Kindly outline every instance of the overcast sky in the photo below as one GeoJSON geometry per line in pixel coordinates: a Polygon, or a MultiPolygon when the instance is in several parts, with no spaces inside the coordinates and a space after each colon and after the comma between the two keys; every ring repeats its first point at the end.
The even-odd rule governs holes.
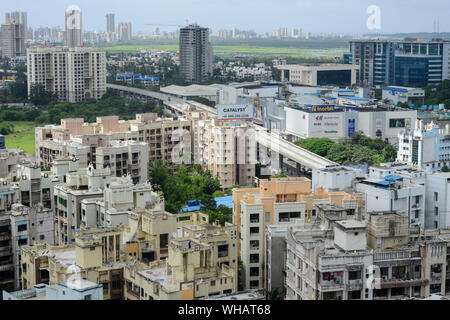
{"type": "MultiPolygon", "coordinates": [[[[71,4],[78,5],[83,12],[83,30],[105,30],[105,13],[116,13],[116,25],[122,21],[131,21],[133,25],[133,33],[152,31],[155,27],[144,24],[185,24],[186,19],[216,30],[223,28],[253,29],[258,32],[270,32],[282,26],[302,28],[304,32],[323,33],[327,32],[342,33],[371,33],[365,25],[369,16],[366,12],[367,6],[376,5],[381,8],[381,29],[376,33],[419,32],[433,32],[433,21],[439,20],[441,32],[450,31],[450,0],[19,0],[9,1],[3,0],[0,9],[0,22],[4,22],[4,12],[19,10],[28,12],[28,25],[34,28],[41,26],[64,26],[64,11],[71,4]]],[[[167,27],[160,27],[161,30],[171,30],[167,27]]]]}

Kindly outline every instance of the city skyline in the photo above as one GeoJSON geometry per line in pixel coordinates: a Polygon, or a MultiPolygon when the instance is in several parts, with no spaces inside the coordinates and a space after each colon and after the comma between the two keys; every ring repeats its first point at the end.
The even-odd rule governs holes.
{"type": "MultiPolygon", "coordinates": [[[[28,15],[28,26],[34,28],[41,26],[52,26],[56,25],[64,26],[64,13],[68,6],[73,5],[79,6],[83,14],[83,24],[84,30],[106,30],[105,17],[107,13],[115,13],[117,23],[123,21],[132,21],[135,33],[145,33],[153,31],[155,27],[147,24],[186,25],[186,20],[214,30],[235,28],[242,29],[254,29],[257,33],[270,32],[284,26],[290,28],[295,27],[314,33],[325,33],[329,32],[351,34],[376,33],[433,32],[435,23],[439,20],[439,28],[441,32],[450,31],[450,23],[444,14],[450,10],[450,2],[443,0],[433,0],[433,6],[428,2],[423,2],[418,0],[408,1],[401,0],[393,4],[386,0],[373,1],[369,0],[358,1],[354,0],[343,1],[321,0],[319,5],[318,1],[306,0],[287,0],[277,4],[267,0],[258,0],[258,6],[255,5],[256,0],[249,0],[243,3],[231,0],[221,4],[217,1],[193,0],[187,8],[184,1],[178,0],[170,0],[166,1],[156,0],[147,3],[137,0],[129,0],[126,6],[120,1],[107,1],[65,0],[55,3],[48,0],[43,0],[38,3],[28,0],[20,0],[13,3],[3,4],[0,14],[3,18],[6,12],[15,11],[26,11],[28,15]],[[370,5],[377,5],[381,12],[381,29],[369,30],[366,24],[369,15],[365,12],[370,5]],[[404,2],[401,12],[395,9],[399,2],[404,2]],[[45,15],[40,11],[43,7],[48,8],[45,15]],[[323,23],[318,23],[318,17],[322,18],[323,23]],[[242,10],[235,10],[238,6],[242,10]]],[[[171,30],[177,27],[163,27],[171,30]]]]}

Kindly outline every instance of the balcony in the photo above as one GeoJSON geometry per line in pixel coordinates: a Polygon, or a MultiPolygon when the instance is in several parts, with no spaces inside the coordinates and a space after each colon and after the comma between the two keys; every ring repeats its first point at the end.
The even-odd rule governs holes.
{"type": "Polygon", "coordinates": [[[380,282],[381,289],[394,288],[398,288],[414,286],[420,286],[428,284],[428,279],[417,279],[397,278],[392,278],[390,279],[381,279],[381,284],[380,282]]]}
{"type": "Polygon", "coordinates": [[[140,297],[139,293],[137,293],[131,289],[129,288],[127,288],[127,294],[128,294],[138,299],[140,299],[140,297]]]}

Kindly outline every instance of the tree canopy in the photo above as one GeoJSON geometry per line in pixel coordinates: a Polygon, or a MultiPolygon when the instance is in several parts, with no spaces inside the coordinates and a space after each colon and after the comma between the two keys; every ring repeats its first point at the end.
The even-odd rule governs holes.
{"type": "Polygon", "coordinates": [[[397,150],[390,144],[381,139],[377,138],[373,139],[366,136],[361,132],[356,132],[352,137],[346,138],[342,138],[335,142],[327,138],[309,138],[295,141],[294,143],[299,146],[317,154],[340,164],[368,163],[369,165],[378,164],[382,162],[391,162],[396,160],[397,150]]]}
{"type": "Polygon", "coordinates": [[[150,180],[155,189],[163,192],[165,200],[165,207],[168,212],[177,213],[191,200],[199,200],[203,206],[202,211],[209,213],[216,210],[216,203],[214,199],[213,194],[220,189],[220,183],[217,177],[213,178],[210,172],[199,165],[194,165],[190,170],[185,166],[180,166],[177,175],[172,175],[171,170],[159,160],[150,163],[150,180]]]}

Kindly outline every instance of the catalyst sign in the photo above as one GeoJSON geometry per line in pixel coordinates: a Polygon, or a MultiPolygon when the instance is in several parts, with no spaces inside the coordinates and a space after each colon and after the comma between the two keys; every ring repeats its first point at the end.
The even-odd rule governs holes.
{"type": "Polygon", "coordinates": [[[253,119],[253,105],[251,104],[241,104],[239,105],[218,105],[218,120],[238,120],[253,119]]]}

